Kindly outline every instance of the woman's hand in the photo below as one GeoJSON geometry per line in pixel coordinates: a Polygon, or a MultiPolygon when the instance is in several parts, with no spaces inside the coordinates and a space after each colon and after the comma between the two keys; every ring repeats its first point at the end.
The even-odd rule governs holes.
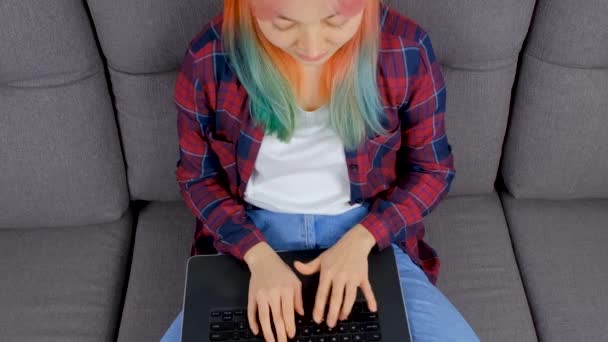
{"type": "Polygon", "coordinates": [[[270,318],[271,312],[278,342],[287,342],[287,336],[292,339],[296,332],[294,312],[294,308],[300,315],[304,315],[302,296],[301,282],[295,273],[291,269],[266,242],[255,244],[245,255],[244,260],[248,265],[251,272],[248,301],[248,320],[253,334],[258,335],[259,329],[256,319],[257,310],[265,341],[275,341],[272,331],[270,318]]]}
{"type": "Polygon", "coordinates": [[[332,328],[336,325],[337,319],[344,320],[348,317],[356,300],[357,288],[360,287],[367,302],[370,311],[374,312],[378,309],[368,276],[368,255],[375,243],[374,236],[363,226],[358,224],[350,230],[333,246],[325,251],[315,259],[305,264],[296,260],[294,265],[297,271],[305,275],[310,275],[320,271],[320,278],[313,311],[313,320],[318,323],[322,322],[329,293],[331,289],[331,296],[327,320],[327,325],[332,328]]]}

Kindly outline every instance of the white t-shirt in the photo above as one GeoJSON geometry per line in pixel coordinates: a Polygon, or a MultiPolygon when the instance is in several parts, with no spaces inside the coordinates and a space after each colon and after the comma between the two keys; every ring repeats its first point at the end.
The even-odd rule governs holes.
{"type": "Polygon", "coordinates": [[[350,185],[343,145],[336,133],[329,126],[329,113],[327,104],[314,111],[305,111],[300,108],[296,121],[294,135],[289,143],[282,142],[273,135],[264,135],[255,164],[244,194],[245,201],[261,208],[277,212],[290,213],[336,215],[358,206],[361,204],[350,204],[350,185]]]}

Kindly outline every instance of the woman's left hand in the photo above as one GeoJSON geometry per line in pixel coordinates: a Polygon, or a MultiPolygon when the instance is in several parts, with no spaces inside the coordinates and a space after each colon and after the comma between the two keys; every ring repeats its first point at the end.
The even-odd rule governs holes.
{"type": "Polygon", "coordinates": [[[332,328],[336,325],[338,319],[345,320],[351,312],[357,293],[357,288],[360,287],[368,305],[369,310],[373,312],[377,311],[377,305],[368,276],[368,255],[375,243],[374,237],[364,226],[357,224],[351,229],[333,246],[325,251],[313,260],[307,263],[297,261],[293,264],[297,271],[304,275],[310,275],[320,271],[319,285],[316,294],[313,316],[315,322],[322,323],[329,292],[331,291],[331,296],[327,318],[327,325],[332,328]]]}

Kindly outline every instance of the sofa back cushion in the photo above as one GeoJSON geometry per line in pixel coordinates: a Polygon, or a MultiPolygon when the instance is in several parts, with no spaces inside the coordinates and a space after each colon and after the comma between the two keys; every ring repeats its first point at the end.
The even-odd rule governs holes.
{"type": "Polygon", "coordinates": [[[512,86],[515,77],[519,52],[527,33],[534,6],[534,0],[517,1],[513,0],[464,1],[440,0],[429,1],[415,0],[391,0],[387,3],[415,21],[429,32],[437,58],[441,62],[447,86],[446,127],[448,138],[453,148],[456,172],[450,195],[480,194],[493,192],[500,159],[502,146],[507,125],[512,86]]]}
{"type": "Polygon", "coordinates": [[[167,201],[181,200],[175,174],[176,164],[179,158],[176,113],[173,97],[175,79],[190,40],[216,15],[221,11],[223,1],[211,0],[185,0],[175,1],[159,0],[137,1],[105,0],[89,0],[88,2],[101,45],[107,61],[117,108],[117,114],[126,161],[129,188],[132,199],[167,201]]]}
{"type": "Polygon", "coordinates": [[[5,0],[0,3],[0,101],[0,227],[41,227],[89,224],[113,221],[119,218],[128,207],[128,196],[124,166],[117,129],[103,67],[86,12],[80,0],[51,1],[5,0]]]}
{"type": "Polygon", "coordinates": [[[522,61],[501,170],[508,190],[517,198],[571,199],[576,198],[608,198],[608,100],[608,6],[605,0],[593,0],[582,2],[574,0],[539,0],[522,61]]]}
{"type": "MultiPolygon", "coordinates": [[[[88,0],[92,15],[110,71],[127,166],[130,193],[133,199],[160,200],[181,200],[174,174],[178,155],[175,111],[172,99],[176,71],[181,63],[188,42],[209,21],[221,11],[222,1],[210,0],[124,2],[117,0],[88,0]]],[[[535,0],[491,0],[480,3],[457,3],[447,0],[428,1],[394,0],[386,3],[418,23],[429,32],[437,56],[442,64],[447,85],[447,131],[454,152],[457,172],[451,194],[493,193],[508,116],[511,90],[515,76],[518,56],[527,31],[535,0]]]]}

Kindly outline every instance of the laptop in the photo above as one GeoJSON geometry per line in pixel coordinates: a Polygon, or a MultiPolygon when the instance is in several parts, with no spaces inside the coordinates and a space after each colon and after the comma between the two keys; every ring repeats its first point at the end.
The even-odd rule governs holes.
{"type": "MultiPolygon", "coordinates": [[[[296,336],[289,341],[306,342],[329,342],[388,341],[411,342],[411,337],[406,312],[402,298],[402,291],[398,275],[394,252],[392,248],[385,248],[382,252],[374,248],[368,258],[370,280],[379,309],[374,313],[369,312],[366,302],[359,288],[356,302],[347,320],[338,322],[333,329],[329,329],[325,321],[317,325],[311,318],[319,277],[319,273],[309,276],[300,275],[293,267],[293,261],[298,260],[305,262],[310,261],[325,250],[316,249],[293,251],[280,251],[276,253],[291,267],[302,282],[305,316],[300,316],[296,311],[296,336]]],[[[263,341],[262,331],[256,336],[250,331],[247,316],[247,302],[250,273],[246,264],[229,255],[219,254],[191,256],[188,261],[183,305],[184,313],[182,329],[182,342],[219,341],[263,341]]]]}

